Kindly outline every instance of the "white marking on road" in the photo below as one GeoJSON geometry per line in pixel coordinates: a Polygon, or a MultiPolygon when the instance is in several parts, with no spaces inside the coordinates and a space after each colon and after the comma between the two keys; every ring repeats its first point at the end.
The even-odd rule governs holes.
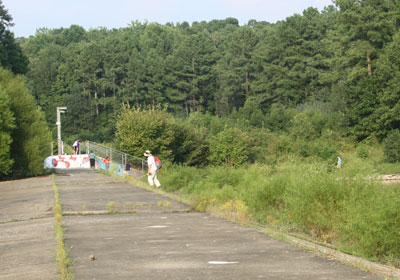
{"type": "Polygon", "coordinates": [[[229,264],[236,264],[239,262],[235,262],[221,261],[209,261],[208,264],[222,265],[229,264]]]}
{"type": "Polygon", "coordinates": [[[166,228],[169,226],[159,226],[155,225],[157,226],[149,226],[145,228],[166,228]]]}

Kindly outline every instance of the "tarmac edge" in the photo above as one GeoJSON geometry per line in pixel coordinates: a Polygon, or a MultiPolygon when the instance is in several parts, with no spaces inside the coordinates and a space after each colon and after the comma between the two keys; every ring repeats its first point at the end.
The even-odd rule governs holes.
{"type": "Polygon", "coordinates": [[[364,259],[360,257],[348,254],[340,251],[336,249],[329,248],[325,246],[321,245],[302,239],[280,232],[275,231],[271,229],[266,228],[259,225],[253,225],[251,226],[261,232],[279,240],[286,242],[305,249],[310,251],[314,251],[341,262],[341,263],[350,265],[384,278],[387,279],[400,279],[400,269],[393,267],[377,263],[364,259]]]}

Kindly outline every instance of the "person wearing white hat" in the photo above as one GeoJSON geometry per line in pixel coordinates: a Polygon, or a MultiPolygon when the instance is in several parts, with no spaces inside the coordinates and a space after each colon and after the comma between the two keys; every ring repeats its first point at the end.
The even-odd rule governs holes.
{"type": "Polygon", "coordinates": [[[157,178],[157,165],[156,165],[154,157],[149,150],[146,150],[144,154],[147,158],[148,172],[147,170],[148,181],[150,185],[151,186],[157,185],[155,186],[158,188],[162,188],[161,184],[157,178]]]}

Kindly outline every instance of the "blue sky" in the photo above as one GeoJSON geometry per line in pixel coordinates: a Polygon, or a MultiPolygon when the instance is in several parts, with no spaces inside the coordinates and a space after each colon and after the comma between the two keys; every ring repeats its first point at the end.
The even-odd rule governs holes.
{"type": "Polygon", "coordinates": [[[45,27],[50,29],[64,27],[68,27],[72,24],[80,25],[86,29],[101,27],[112,28],[126,27],[133,21],[145,21],[162,23],[171,22],[175,23],[186,21],[190,23],[194,21],[209,21],[215,19],[224,19],[228,17],[233,17],[239,20],[240,25],[246,24],[250,19],[263,20],[273,23],[279,20],[283,20],[287,17],[297,13],[301,14],[307,7],[314,7],[320,10],[326,6],[332,4],[332,0],[129,0],[30,0],[2,0],[3,4],[12,16],[14,25],[10,30],[18,37],[27,37],[35,34],[37,29],[45,27]]]}

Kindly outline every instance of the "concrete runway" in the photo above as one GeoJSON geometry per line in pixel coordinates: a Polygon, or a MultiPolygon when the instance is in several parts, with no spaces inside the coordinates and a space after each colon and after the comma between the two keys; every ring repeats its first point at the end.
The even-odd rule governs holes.
{"type": "MultiPolygon", "coordinates": [[[[63,211],[69,215],[62,217],[65,228],[65,245],[73,262],[72,267],[76,279],[246,279],[383,279],[374,275],[284,242],[278,241],[254,229],[245,227],[232,222],[203,213],[189,212],[189,207],[156,193],[118,181],[103,174],[91,171],[64,173],[55,177],[58,185],[63,211]],[[95,260],[90,260],[89,255],[95,255],[95,260]]],[[[55,258],[56,246],[51,208],[53,203],[53,190],[50,176],[0,183],[0,279],[57,279],[55,258]]]]}

